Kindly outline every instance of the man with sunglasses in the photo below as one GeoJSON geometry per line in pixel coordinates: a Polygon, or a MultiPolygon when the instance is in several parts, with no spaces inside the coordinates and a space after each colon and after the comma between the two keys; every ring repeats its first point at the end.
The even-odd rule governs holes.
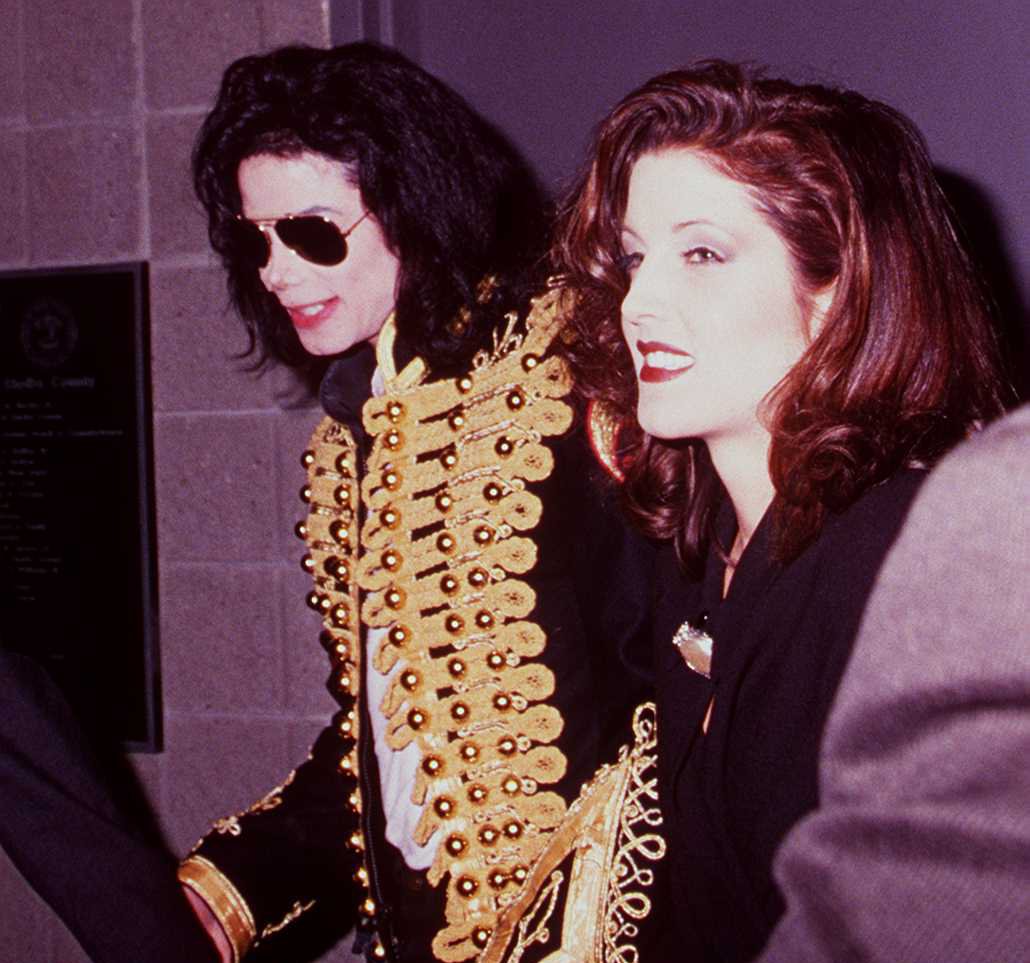
{"type": "Polygon", "coordinates": [[[298,528],[315,585],[307,601],[321,617],[339,711],[304,763],[246,813],[221,819],[180,867],[180,877],[226,960],[238,960],[257,944],[281,943],[318,916],[340,935],[357,925],[357,949],[373,960],[470,960],[488,948],[503,911],[518,902],[538,859],[561,833],[570,804],[600,764],[614,759],[645,685],[633,652],[647,652],[647,586],[651,551],[617,521],[581,429],[555,342],[566,305],[559,290],[547,290],[538,266],[546,239],[545,207],[531,175],[506,143],[450,90],[395,52],[359,43],[330,50],[288,48],[233,63],[196,143],[193,175],[236,307],[263,359],[291,365],[316,389],[326,414],[305,453],[307,519],[298,528]]]}

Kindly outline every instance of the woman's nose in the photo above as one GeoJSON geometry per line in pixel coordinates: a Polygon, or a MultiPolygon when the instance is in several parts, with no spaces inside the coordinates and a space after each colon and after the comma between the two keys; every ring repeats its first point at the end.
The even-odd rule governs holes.
{"type": "Polygon", "coordinates": [[[621,303],[621,313],[624,323],[633,324],[639,323],[643,319],[656,313],[661,300],[660,287],[653,267],[645,257],[638,264],[631,277],[629,287],[621,303]]]}

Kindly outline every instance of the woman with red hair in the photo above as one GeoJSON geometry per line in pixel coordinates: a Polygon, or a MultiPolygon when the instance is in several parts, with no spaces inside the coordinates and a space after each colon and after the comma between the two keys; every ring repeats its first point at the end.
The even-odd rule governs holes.
{"type": "Polygon", "coordinates": [[[1003,392],[986,301],[955,232],[919,132],[897,111],[852,92],[769,79],[734,64],[712,61],[654,78],[626,97],[599,127],[591,164],[565,207],[557,256],[580,301],[566,351],[610,443],[602,453],[622,482],[625,505],[647,533],[670,543],[657,585],[655,653],[659,723],[659,792],[668,843],[670,931],[680,960],[744,961],[758,954],[784,909],[771,872],[773,853],[791,826],[818,804],[817,757],[823,727],[878,568],[929,465],[966,434],[1001,412],[1003,392]]]}

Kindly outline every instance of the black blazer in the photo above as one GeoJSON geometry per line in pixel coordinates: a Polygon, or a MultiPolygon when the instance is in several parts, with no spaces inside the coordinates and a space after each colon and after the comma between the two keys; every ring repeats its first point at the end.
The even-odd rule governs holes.
{"type": "MultiPolygon", "coordinates": [[[[855,637],[864,606],[881,563],[897,532],[924,473],[910,470],[873,489],[843,513],[829,519],[818,539],[786,567],[770,562],[770,518],[767,514],[745,551],[725,600],[720,599],[725,564],[714,548],[708,554],[703,579],[691,583],[682,576],[671,550],[659,561],[655,656],[659,727],[660,797],[669,845],[668,870],[671,891],[666,900],[681,959],[727,963],[752,959],[761,949],[785,906],[771,875],[772,856],[789,828],[818,803],[817,756],[826,718],[855,637]],[[684,620],[696,621],[707,611],[707,630],[714,640],[710,681],[688,668],[670,640],[684,620]],[[700,734],[705,710],[715,699],[707,735],[700,734]]],[[[729,546],[736,527],[728,503],[719,516],[720,541],[729,546]]]]}

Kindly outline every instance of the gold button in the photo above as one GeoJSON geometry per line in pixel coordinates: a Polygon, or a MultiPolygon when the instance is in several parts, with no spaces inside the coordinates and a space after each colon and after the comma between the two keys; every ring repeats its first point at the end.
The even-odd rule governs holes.
{"type": "Polygon", "coordinates": [[[452,613],[445,618],[444,626],[447,632],[453,635],[460,634],[464,627],[464,620],[456,614],[452,613]]]}
{"type": "Polygon", "coordinates": [[[345,453],[340,453],[335,460],[334,465],[338,474],[345,478],[351,478],[353,474],[349,456],[345,453]]]}
{"type": "Polygon", "coordinates": [[[445,554],[449,554],[453,552],[456,545],[456,541],[453,535],[448,532],[443,532],[438,537],[436,543],[438,549],[445,554]]]}
{"type": "Polygon", "coordinates": [[[334,490],[334,499],[338,505],[343,506],[349,505],[351,497],[350,487],[346,485],[339,485],[334,490]]]}
{"type": "Polygon", "coordinates": [[[528,352],[521,360],[521,365],[526,372],[532,371],[540,362],[539,356],[528,352]]]}
{"type": "Polygon", "coordinates": [[[345,603],[341,602],[332,607],[330,614],[330,620],[334,627],[341,628],[347,627],[350,613],[349,606],[345,603]]]}
{"type": "Polygon", "coordinates": [[[514,446],[511,440],[504,435],[497,440],[494,447],[497,454],[503,457],[506,457],[510,455],[514,449],[514,446]]]}
{"type": "Polygon", "coordinates": [[[445,574],[440,580],[440,588],[442,592],[449,595],[453,594],[458,590],[459,586],[458,580],[452,574],[445,574]]]}
{"type": "Polygon", "coordinates": [[[455,678],[459,678],[463,676],[467,669],[465,662],[461,658],[454,657],[449,660],[447,666],[449,674],[455,678]]]}
{"type": "Polygon", "coordinates": [[[396,624],[390,628],[388,635],[389,640],[394,646],[402,647],[410,641],[410,632],[406,626],[400,624],[396,624]]]}
{"type": "Polygon", "coordinates": [[[435,503],[438,510],[442,513],[446,513],[450,511],[453,506],[453,497],[447,492],[445,491],[440,493],[436,496],[435,503]]]}
{"type": "Polygon", "coordinates": [[[314,463],[315,459],[315,453],[311,450],[306,450],[302,453],[301,460],[300,458],[302,467],[306,469],[311,467],[314,463]]]}
{"type": "Polygon", "coordinates": [[[521,409],[525,404],[525,398],[520,389],[513,389],[506,397],[506,403],[509,408],[514,411],[521,409]]]}
{"type": "Polygon", "coordinates": [[[467,791],[467,795],[470,801],[476,804],[480,804],[485,801],[488,796],[488,789],[481,784],[477,784],[470,785],[467,791]]]}
{"type": "Polygon", "coordinates": [[[479,830],[478,837],[481,842],[487,846],[491,846],[495,844],[500,835],[497,829],[490,825],[486,825],[479,830]]]}
{"type": "Polygon", "coordinates": [[[492,529],[484,524],[476,528],[473,533],[473,537],[477,544],[484,545],[489,544],[494,539],[494,533],[492,529]]]}
{"type": "Polygon", "coordinates": [[[493,616],[488,610],[481,610],[476,613],[475,620],[477,626],[482,629],[489,629],[496,623],[493,616]]]}
{"type": "Polygon", "coordinates": [[[468,844],[466,839],[462,836],[458,834],[452,834],[446,840],[445,845],[449,854],[453,856],[457,856],[464,852],[468,844]]]}
{"type": "Polygon", "coordinates": [[[487,880],[489,885],[495,889],[502,889],[509,881],[508,876],[502,871],[495,868],[488,873],[487,880]]]}
{"type": "Polygon", "coordinates": [[[471,392],[473,385],[472,378],[466,375],[458,379],[457,386],[458,391],[465,394],[471,392]]]}
{"type": "Polygon", "coordinates": [[[486,585],[489,580],[489,575],[483,568],[475,568],[468,573],[468,581],[471,586],[475,588],[481,588],[486,585]]]}
{"type": "Polygon", "coordinates": [[[302,502],[306,503],[310,503],[312,496],[312,487],[306,483],[300,490],[299,495],[302,502]]]}
{"type": "Polygon", "coordinates": [[[337,519],[332,522],[329,527],[329,532],[332,538],[339,544],[344,544],[349,540],[350,534],[349,528],[343,520],[337,519]]]}
{"type": "Polygon", "coordinates": [[[446,796],[439,796],[434,800],[433,805],[435,813],[442,818],[447,818],[453,812],[455,804],[451,798],[446,796]]]}

